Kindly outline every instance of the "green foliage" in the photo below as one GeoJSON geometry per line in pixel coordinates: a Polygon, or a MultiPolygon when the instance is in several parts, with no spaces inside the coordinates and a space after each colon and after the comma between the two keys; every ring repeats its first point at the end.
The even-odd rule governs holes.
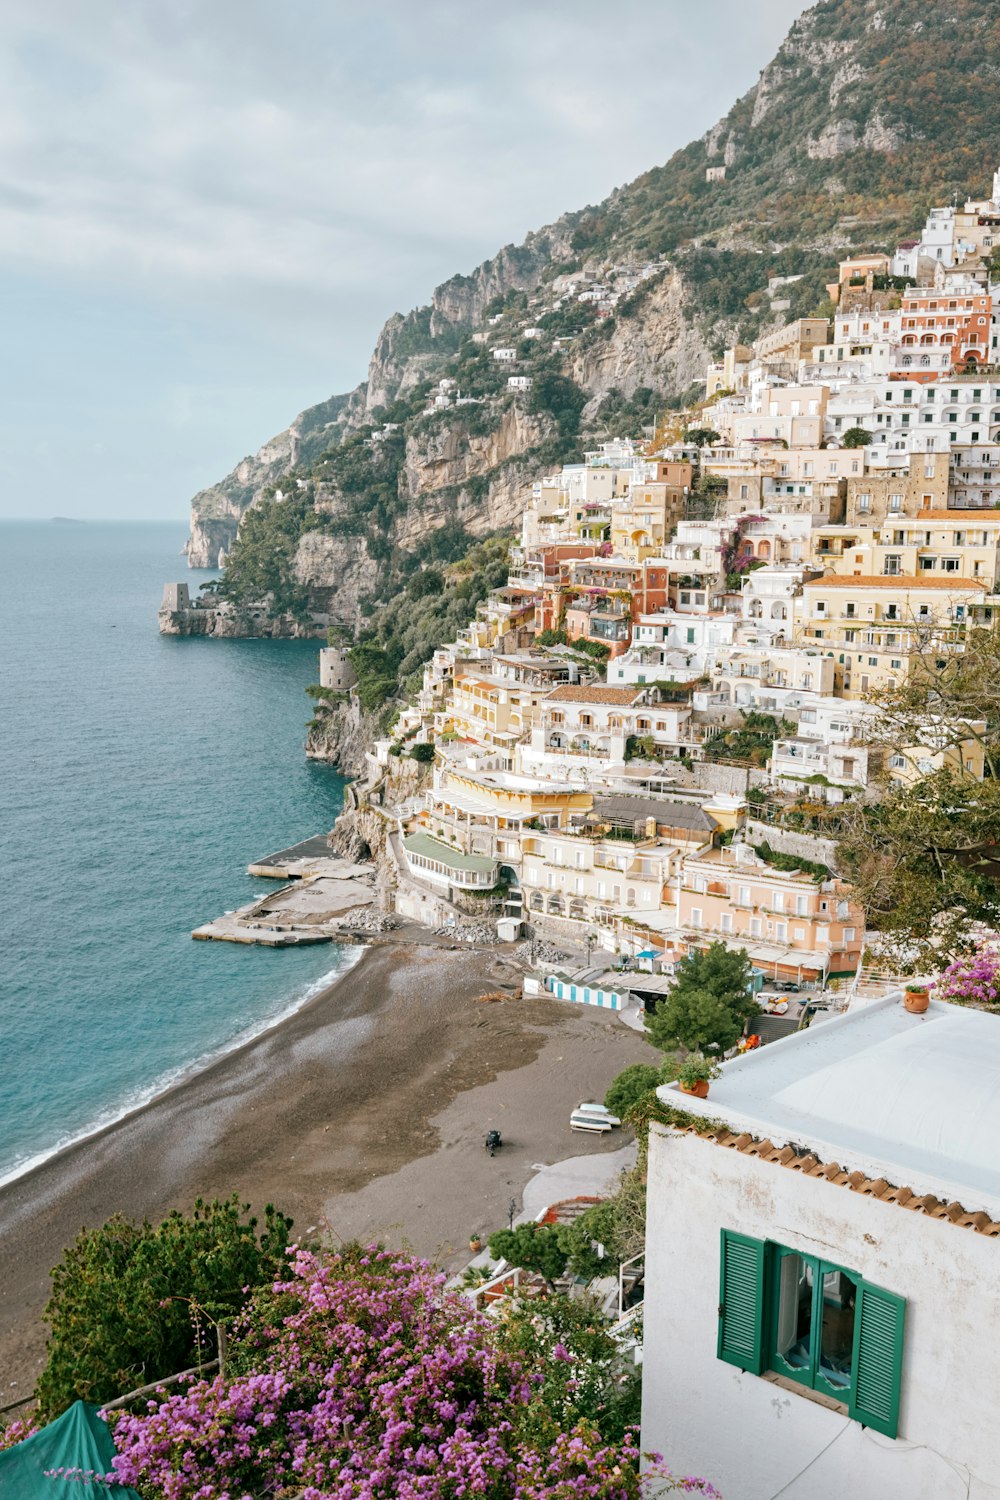
{"type": "Polygon", "coordinates": [[[864,910],[869,924],[880,932],[882,946],[901,961],[912,963],[915,955],[929,959],[949,955],[968,942],[972,925],[980,922],[992,929],[1000,925],[1000,864],[995,853],[1000,845],[1000,782],[989,777],[982,783],[941,769],[909,786],[888,789],[877,803],[857,803],[845,820],[838,848],[838,863],[864,910]]]}
{"type": "Polygon", "coordinates": [[[720,435],[713,429],[709,427],[699,427],[686,430],[682,437],[685,443],[693,444],[700,449],[718,442],[720,435]]]}
{"type": "Polygon", "coordinates": [[[535,644],[543,647],[564,646],[569,644],[569,639],[566,631],[561,629],[549,629],[541,630],[535,637],[535,644]]]}
{"type": "Polygon", "coordinates": [[[651,734],[636,736],[629,736],[626,741],[625,754],[626,763],[635,760],[653,761],[658,759],[658,752],[654,739],[651,734]]]}
{"type": "Polygon", "coordinates": [[[498,1324],[498,1341],[525,1365],[542,1371],[532,1406],[533,1425],[529,1434],[541,1449],[550,1449],[559,1432],[571,1430],[580,1419],[595,1424],[605,1442],[617,1442],[639,1421],[641,1400],[641,1376],[635,1367],[624,1368],[621,1351],[599,1309],[591,1299],[555,1295],[513,1306],[498,1324]]]}
{"type": "Polygon", "coordinates": [[[716,731],[704,741],[703,752],[705,758],[761,766],[770,759],[775,739],[795,733],[795,725],[789,721],[755,711],[741,711],[743,723],[737,729],[716,731]]]}
{"type": "Polygon", "coordinates": [[[567,376],[551,371],[544,371],[534,376],[532,388],[529,394],[528,411],[536,415],[547,414],[555,420],[560,436],[565,439],[575,438],[579,430],[580,416],[586,401],[586,393],[567,376]]]}
{"type": "Polygon", "coordinates": [[[569,1224],[557,1226],[561,1244],[567,1255],[567,1268],[576,1277],[588,1282],[598,1277],[614,1274],[619,1264],[614,1245],[616,1216],[614,1200],[604,1200],[589,1207],[569,1224]]]}
{"type": "Polygon", "coordinates": [[[775,850],[766,842],[754,847],[760,858],[773,868],[787,872],[799,871],[813,875],[816,880],[825,880],[830,878],[830,872],[827,866],[819,862],[810,861],[782,851],[775,850]]]}
{"type": "Polygon", "coordinates": [[[682,1086],[689,1089],[700,1083],[707,1082],[719,1075],[720,1068],[717,1061],[700,1052],[692,1052],[684,1060],[678,1070],[677,1078],[682,1086]]]}
{"type": "Polygon", "coordinates": [[[856,426],[849,429],[843,434],[842,445],[845,449],[856,449],[868,446],[872,440],[872,434],[862,427],[856,426]]]}
{"type": "Polygon", "coordinates": [[[752,968],[745,950],[731,951],[719,940],[703,952],[692,952],[678,965],[675,980],[665,1000],[646,1020],[647,1033],[653,1044],[666,1050],[682,1046],[690,1051],[725,1050],[735,1045],[748,1021],[760,1012],[751,990],[752,968]]]}
{"type": "Polygon", "coordinates": [[[49,1421],[77,1399],[100,1403],[215,1356],[214,1340],[208,1323],[228,1318],[245,1305],[249,1290],[272,1281],[283,1267],[292,1221],[268,1204],[262,1232],[235,1195],[225,1202],[197,1200],[189,1217],[175,1210],[156,1228],[147,1221],[137,1225],[117,1214],[100,1229],[82,1231],[52,1273],[52,1293],[44,1315],[52,1330],[47,1345],[47,1362],[35,1390],[42,1416],[49,1421]]]}
{"type": "Polygon", "coordinates": [[[434,761],[435,755],[435,748],[433,744],[428,742],[420,742],[413,745],[409,753],[411,759],[424,764],[428,764],[434,761]]]}
{"type": "Polygon", "coordinates": [[[300,492],[293,488],[293,493],[281,500],[273,496],[263,500],[245,513],[217,592],[238,607],[270,600],[272,612],[278,614],[288,612],[300,619],[307,613],[308,592],[294,580],[293,566],[299,539],[308,529],[315,529],[318,523],[310,491],[300,492]]]}
{"type": "Polygon", "coordinates": [[[452,640],[473,618],[477,605],[493,589],[507,581],[509,541],[506,537],[493,537],[473,546],[455,565],[442,571],[443,586],[440,592],[400,595],[392,604],[377,612],[349,654],[358,682],[356,691],[363,708],[377,711],[392,698],[417,686],[422,667],[440,645],[452,640]]]}
{"type": "Polygon", "coordinates": [[[658,1086],[663,1081],[663,1068],[641,1063],[637,1063],[626,1068],[615,1078],[605,1094],[604,1104],[613,1114],[621,1118],[643,1097],[658,1086]]]}
{"type": "Polygon", "coordinates": [[[490,1235],[488,1243],[491,1256],[495,1259],[502,1258],[512,1265],[539,1274],[550,1286],[565,1271],[568,1257],[561,1240],[558,1226],[528,1222],[511,1229],[499,1230],[490,1235]]]}

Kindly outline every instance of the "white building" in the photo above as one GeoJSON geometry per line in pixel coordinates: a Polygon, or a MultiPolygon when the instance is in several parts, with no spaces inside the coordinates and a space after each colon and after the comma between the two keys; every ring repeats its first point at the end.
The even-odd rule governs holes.
{"type": "Polygon", "coordinates": [[[515,362],[517,357],[515,349],[506,347],[494,347],[491,352],[495,361],[502,364],[509,364],[515,362]]]}
{"type": "Polygon", "coordinates": [[[1000,1426],[994,1418],[1000,1366],[996,1293],[1000,1229],[1000,1019],[932,1001],[925,1017],[910,1015],[893,996],[727,1063],[704,1101],[661,1087],[660,1100],[696,1119],[699,1130],[653,1125],[649,1150],[642,1448],[668,1453],[674,1472],[706,1475],[729,1500],[888,1500],[983,1500],[1000,1495],[1000,1426]]]}

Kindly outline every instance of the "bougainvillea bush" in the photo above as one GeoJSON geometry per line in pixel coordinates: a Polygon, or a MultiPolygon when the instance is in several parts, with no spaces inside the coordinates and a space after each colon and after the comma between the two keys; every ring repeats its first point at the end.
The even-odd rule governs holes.
{"type": "MultiPolygon", "coordinates": [[[[378,1249],[350,1249],[324,1258],[297,1249],[287,1280],[256,1296],[233,1337],[226,1375],[149,1404],[146,1414],[113,1416],[117,1477],[153,1500],[248,1500],[252,1497],[291,1495],[309,1500],[449,1500],[453,1497],[516,1500],[634,1500],[644,1492],[635,1440],[606,1441],[595,1423],[582,1419],[562,1432],[538,1419],[545,1383],[539,1366],[506,1350],[495,1325],[452,1292],[428,1265],[378,1249]]],[[[656,1462],[658,1492],[716,1495],[702,1480],[672,1477],[656,1462]]]]}
{"type": "Polygon", "coordinates": [[[935,984],[933,992],[936,999],[983,1008],[1000,1009],[1000,952],[990,948],[980,948],[975,954],[958,959],[945,969],[935,984]]]}

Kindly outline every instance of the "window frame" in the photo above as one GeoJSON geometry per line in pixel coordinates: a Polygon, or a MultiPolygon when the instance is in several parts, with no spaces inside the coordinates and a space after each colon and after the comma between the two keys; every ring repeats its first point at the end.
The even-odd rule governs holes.
{"type": "MultiPolygon", "coordinates": [[[[869,1282],[858,1272],[804,1250],[722,1228],[720,1232],[720,1284],[716,1357],[748,1373],[787,1380],[843,1407],[850,1418],[894,1440],[898,1433],[907,1305],[905,1297],[869,1282]],[[820,1376],[821,1385],[805,1379],[789,1365],[780,1370],[774,1368],[777,1324],[777,1283],[782,1257],[795,1254],[814,1266],[814,1306],[811,1339],[819,1347],[816,1331],[822,1327],[823,1276],[833,1271],[848,1276],[857,1286],[849,1387],[835,1387],[820,1376]]],[[[818,1361],[814,1350],[810,1368],[818,1361]]]]}

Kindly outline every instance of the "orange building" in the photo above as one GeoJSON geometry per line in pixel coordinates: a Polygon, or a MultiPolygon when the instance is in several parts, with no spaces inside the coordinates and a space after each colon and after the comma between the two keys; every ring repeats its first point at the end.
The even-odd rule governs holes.
{"type": "MultiPolygon", "coordinates": [[[[976,367],[989,364],[992,306],[990,294],[977,290],[958,293],[946,290],[909,288],[903,295],[901,342],[904,348],[950,348],[952,368],[976,367]]],[[[937,378],[935,371],[924,375],[907,373],[906,380],[929,382],[937,378]]]]}
{"type": "Polygon", "coordinates": [[[864,915],[851,898],[850,887],[840,880],[822,880],[803,870],[781,871],[763,862],[748,845],[710,849],[685,857],[678,898],[677,921],[690,940],[702,932],[733,947],[745,946],[751,958],[771,976],[792,978],[813,974],[822,978],[855,973],[860,960],[864,927],[864,915]]]}

